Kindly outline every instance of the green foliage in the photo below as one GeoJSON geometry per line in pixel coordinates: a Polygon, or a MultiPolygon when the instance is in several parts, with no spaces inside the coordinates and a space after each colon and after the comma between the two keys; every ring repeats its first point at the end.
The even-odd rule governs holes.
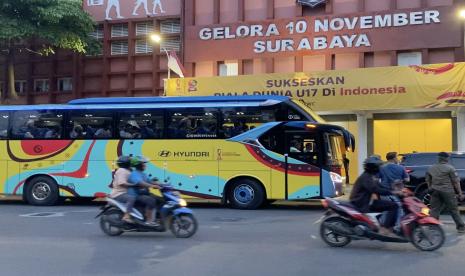
{"type": "Polygon", "coordinates": [[[95,39],[90,37],[89,33],[93,31],[95,26],[92,17],[82,9],[82,0],[0,0],[0,50],[3,54],[8,53],[12,50],[24,48],[34,40],[36,46],[40,47],[36,51],[42,54],[53,54],[55,49],[59,48],[66,49],[81,53],[93,53],[99,51],[100,44],[95,39]]]}

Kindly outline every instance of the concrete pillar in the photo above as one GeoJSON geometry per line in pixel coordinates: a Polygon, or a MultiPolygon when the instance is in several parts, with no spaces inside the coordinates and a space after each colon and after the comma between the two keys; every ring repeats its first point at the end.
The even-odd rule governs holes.
{"type": "Polygon", "coordinates": [[[358,137],[356,137],[356,145],[358,148],[358,157],[357,155],[359,167],[358,168],[358,175],[360,175],[363,171],[363,163],[364,161],[367,157],[368,152],[367,139],[368,134],[367,129],[367,115],[365,114],[357,114],[357,119],[358,137]]]}
{"type": "Polygon", "coordinates": [[[456,115],[457,113],[457,124],[456,128],[457,142],[457,150],[465,152],[465,110],[463,109],[458,109],[456,115]]]}

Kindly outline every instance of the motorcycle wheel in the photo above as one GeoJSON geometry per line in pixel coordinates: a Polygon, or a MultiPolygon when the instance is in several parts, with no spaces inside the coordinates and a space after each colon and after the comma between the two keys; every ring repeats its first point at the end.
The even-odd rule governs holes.
{"type": "Polygon", "coordinates": [[[433,251],[438,249],[444,244],[445,240],[445,235],[444,231],[440,225],[432,224],[426,224],[424,225],[419,225],[415,226],[412,232],[411,237],[411,241],[414,246],[418,249],[424,251],[433,251]]]}
{"type": "Polygon", "coordinates": [[[171,219],[170,230],[176,238],[188,238],[192,236],[196,233],[198,226],[197,220],[195,218],[192,214],[181,214],[177,216],[176,216],[171,219]]]}
{"type": "Polygon", "coordinates": [[[109,236],[117,236],[121,235],[124,231],[120,228],[112,225],[109,221],[121,221],[122,218],[124,214],[119,210],[115,209],[111,209],[106,212],[101,216],[100,221],[100,227],[103,232],[109,236]]]}
{"type": "Polygon", "coordinates": [[[330,246],[333,247],[343,247],[347,245],[351,242],[351,238],[346,236],[344,236],[337,234],[332,230],[328,227],[328,225],[333,224],[343,227],[351,228],[350,227],[350,225],[343,219],[336,217],[326,218],[321,224],[320,229],[320,235],[324,242],[330,246]]]}

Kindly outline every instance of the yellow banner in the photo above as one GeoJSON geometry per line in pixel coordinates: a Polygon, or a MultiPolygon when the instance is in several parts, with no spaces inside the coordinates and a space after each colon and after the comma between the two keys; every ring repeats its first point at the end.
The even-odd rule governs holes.
{"type": "Polygon", "coordinates": [[[288,96],[302,101],[308,106],[317,111],[339,111],[423,108],[439,108],[459,106],[465,106],[465,63],[453,63],[449,64],[437,64],[424,66],[394,67],[385,67],[315,72],[308,73],[304,72],[280,74],[249,75],[225,77],[208,77],[169,79],[167,85],[167,96],[197,96],[208,95],[225,96],[248,95],[279,95],[288,96]]]}

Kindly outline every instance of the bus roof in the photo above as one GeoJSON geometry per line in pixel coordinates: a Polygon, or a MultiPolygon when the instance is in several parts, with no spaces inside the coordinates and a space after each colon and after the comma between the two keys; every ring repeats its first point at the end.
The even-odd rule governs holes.
{"type": "Polygon", "coordinates": [[[239,102],[244,101],[253,102],[251,101],[257,102],[272,101],[281,102],[289,100],[291,98],[284,96],[265,96],[260,95],[256,96],[201,96],[179,97],[122,97],[100,98],[88,98],[72,100],[67,103],[73,105],[98,104],[139,104],[158,103],[156,104],[165,103],[206,103],[233,102],[239,102]]]}
{"type": "Polygon", "coordinates": [[[0,111],[20,111],[43,110],[92,110],[96,109],[103,110],[128,109],[150,109],[181,108],[179,109],[188,108],[207,108],[230,107],[253,107],[273,105],[280,103],[276,101],[267,99],[266,101],[249,101],[249,100],[225,102],[177,102],[155,103],[130,103],[122,104],[124,103],[112,104],[51,104],[27,105],[8,105],[0,106],[0,111]]]}

